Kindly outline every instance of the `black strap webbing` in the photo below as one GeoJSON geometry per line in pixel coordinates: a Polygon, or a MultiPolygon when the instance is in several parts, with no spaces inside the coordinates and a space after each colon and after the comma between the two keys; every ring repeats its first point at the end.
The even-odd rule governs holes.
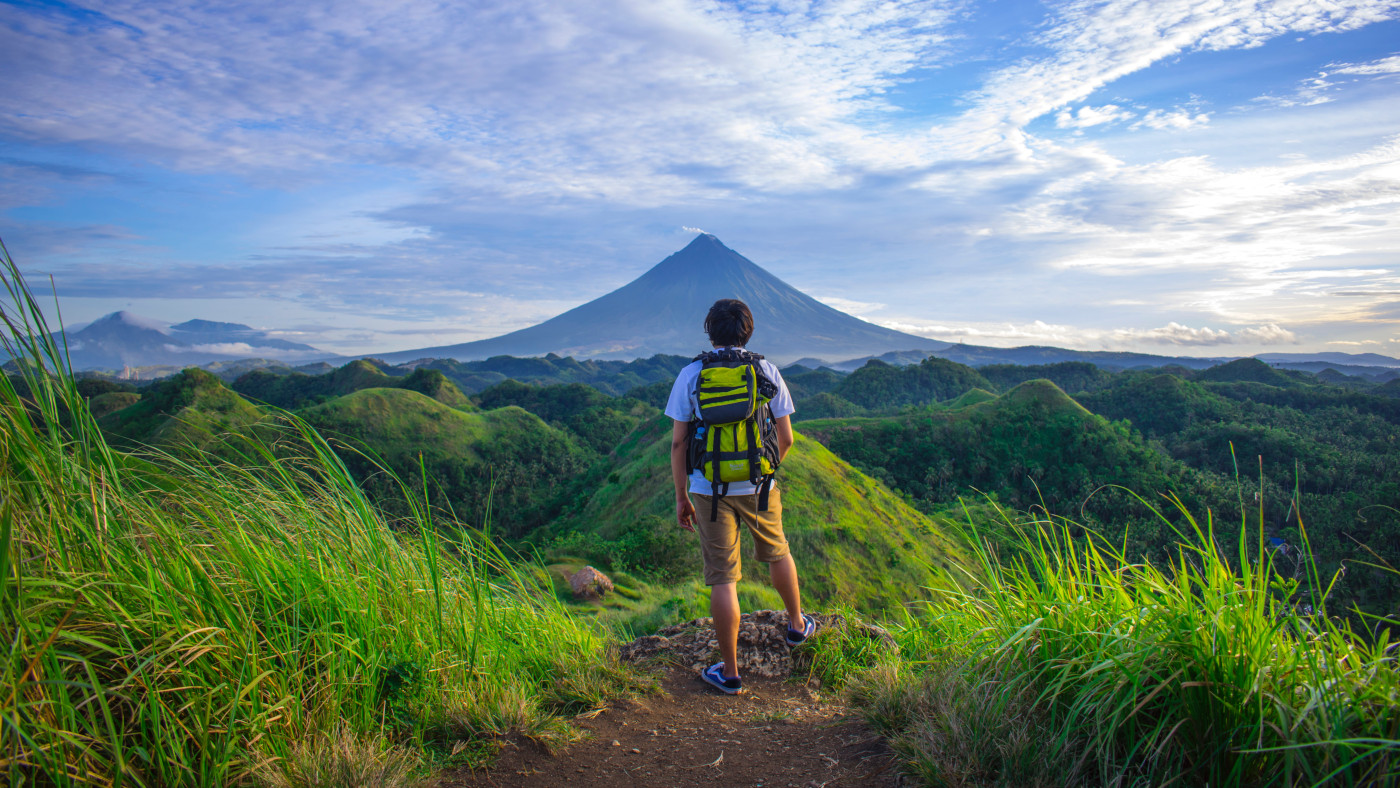
{"type": "Polygon", "coordinates": [[[717,512],[719,500],[726,495],[729,486],[729,482],[711,482],[712,486],[712,502],[710,518],[710,522],[717,522],[717,512]]]}
{"type": "Polygon", "coordinates": [[[757,511],[767,511],[769,503],[769,495],[773,482],[774,476],[770,474],[765,476],[758,489],[757,507],[757,511]]]}

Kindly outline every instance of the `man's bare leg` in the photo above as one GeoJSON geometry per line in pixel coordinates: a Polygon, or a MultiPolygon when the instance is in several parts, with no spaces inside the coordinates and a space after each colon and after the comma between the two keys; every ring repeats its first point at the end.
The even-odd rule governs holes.
{"type": "Polygon", "coordinates": [[[738,677],[737,642],[740,620],[740,612],[736,583],[726,583],[710,586],[710,610],[721,654],[725,664],[723,674],[726,678],[738,677]]]}
{"type": "Polygon", "coordinates": [[[796,631],[801,632],[805,623],[802,614],[798,575],[794,559],[790,554],[769,564],[770,580],[784,602],[788,614],[789,622],[788,626],[796,631]]]}

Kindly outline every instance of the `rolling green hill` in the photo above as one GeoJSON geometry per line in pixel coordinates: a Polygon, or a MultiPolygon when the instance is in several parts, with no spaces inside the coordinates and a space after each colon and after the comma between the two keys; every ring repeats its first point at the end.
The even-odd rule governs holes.
{"type": "Polygon", "coordinates": [[[909,405],[927,405],[955,397],[972,388],[992,389],[996,387],[976,370],[967,366],[935,357],[928,357],[918,364],[898,367],[873,359],[841,381],[831,392],[845,400],[867,409],[891,409],[909,405]]]}
{"type": "Polygon", "coordinates": [[[1165,540],[1160,523],[1127,493],[1104,485],[1121,485],[1151,500],[1159,493],[1174,492],[1193,504],[1223,502],[1226,493],[1211,480],[1149,445],[1124,422],[1111,422],[1088,411],[1047,380],[1029,381],[994,399],[971,392],[958,399],[984,400],[955,409],[932,409],[888,417],[817,420],[803,423],[801,429],[856,466],[913,498],[924,509],[933,510],[963,498],[977,499],[991,493],[1002,503],[1020,511],[1043,506],[1053,514],[1071,517],[1087,525],[1134,522],[1133,536],[1137,549],[1160,546],[1165,540]]]}
{"type": "MultiPolygon", "coordinates": [[[[452,511],[458,520],[478,527],[490,522],[495,532],[515,537],[549,520],[558,509],[560,492],[589,465],[589,457],[572,438],[519,407],[505,407],[487,412],[462,412],[415,391],[396,388],[374,388],[361,390],[303,410],[299,415],[325,435],[353,448],[369,451],[412,487],[418,487],[425,472],[433,506],[452,511]]],[[[354,474],[377,499],[388,501],[403,497],[366,457],[348,448],[340,453],[354,474]]]]}
{"type": "Polygon", "coordinates": [[[623,397],[612,397],[590,386],[580,383],[557,385],[531,385],[509,380],[482,391],[475,399],[487,410],[514,405],[533,413],[553,426],[563,429],[574,435],[582,444],[601,455],[607,455],[623,437],[643,421],[655,415],[657,409],[641,401],[623,397]]]}
{"type": "Polygon", "coordinates": [[[1244,358],[1215,366],[1199,372],[1194,376],[1196,380],[1212,382],[1251,382],[1286,388],[1305,384],[1312,377],[1305,373],[1281,371],[1270,366],[1265,362],[1252,358],[1244,358]]]}
{"type": "Polygon", "coordinates": [[[88,400],[89,408],[95,417],[99,419],[109,414],[133,405],[140,400],[141,395],[133,392],[113,391],[96,395],[88,400]]]}
{"type": "Polygon", "coordinates": [[[1004,391],[1029,380],[1042,379],[1050,380],[1063,390],[1072,394],[1084,391],[1093,391],[1108,385],[1114,380],[1114,374],[1089,362],[1081,361],[1068,361],[1059,363],[1032,365],[996,364],[978,367],[977,371],[996,386],[997,390],[1004,391]]]}
{"type": "Polygon", "coordinates": [[[528,358],[499,356],[477,361],[457,361],[453,359],[434,359],[419,367],[441,371],[464,391],[474,394],[506,380],[543,385],[582,383],[614,396],[620,396],[632,389],[658,382],[671,383],[678,371],[690,361],[688,357],[660,355],[628,361],[616,361],[589,359],[583,361],[550,353],[544,357],[528,358]]]}
{"type": "Polygon", "coordinates": [[[996,399],[997,395],[980,388],[973,388],[946,402],[939,404],[943,407],[952,410],[957,410],[996,399]]]}
{"type": "MultiPolygon", "coordinates": [[[[947,567],[950,558],[963,555],[946,526],[912,508],[883,485],[866,476],[811,439],[800,435],[779,474],[784,526],[795,557],[803,571],[804,593],[817,605],[848,604],[867,611],[886,611],[920,596],[919,588],[931,581],[930,566],[947,567]]],[[[638,428],[621,443],[612,458],[610,475],[591,480],[559,522],[549,529],[552,534],[588,533],[600,542],[622,539],[643,527],[678,552],[699,576],[699,548],[693,536],[680,531],[674,523],[674,496],[669,467],[671,420],[658,416],[638,428]]],[[[767,576],[750,556],[744,563],[746,577],[767,576]]]]}
{"type": "MultiPolygon", "coordinates": [[[[192,368],[147,388],[136,402],[100,417],[99,424],[115,445],[125,448],[147,445],[170,449],[186,446],[210,448],[222,434],[246,432],[266,417],[261,410],[227,388],[211,373],[192,368]]],[[[94,401],[103,397],[122,397],[120,392],[99,395],[94,401]]]]}
{"type": "Polygon", "coordinates": [[[293,410],[365,389],[374,388],[400,388],[419,392],[450,407],[466,410],[475,409],[462,391],[439,371],[430,369],[418,369],[407,375],[392,377],[370,361],[356,360],[323,375],[309,375],[297,372],[289,374],[276,374],[263,370],[255,370],[238,377],[230,387],[247,398],[289,410],[293,410]]]}

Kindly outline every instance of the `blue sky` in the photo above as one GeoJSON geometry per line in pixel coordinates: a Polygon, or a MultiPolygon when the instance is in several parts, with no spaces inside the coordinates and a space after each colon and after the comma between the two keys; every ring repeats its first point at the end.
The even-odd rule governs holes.
{"type": "Polygon", "coordinates": [[[942,339],[1000,346],[1038,344],[1190,355],[1350,350],[1400,356],[1400,2],[1172,0],[1049,3],[876,1],[517,0],[513,2],[260,2],[197,4],[116,0],[102,3],[0,2],[0,237],[35,283],[51,274],[70,325],[122,308],[167,321],[201,318],[245,323],[340,353],[391,351],[488,337],[538,322],[626,283],[704,230],[807,293],[871,321],[942,339]]]}

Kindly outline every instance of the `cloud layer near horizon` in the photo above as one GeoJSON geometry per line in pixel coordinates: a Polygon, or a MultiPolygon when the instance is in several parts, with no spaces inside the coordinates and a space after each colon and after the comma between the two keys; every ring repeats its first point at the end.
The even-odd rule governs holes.
{"type": "Polygon", "coordinates": [[[935,336],[1134,349],[1174,346],[1317,349],[1336,342],[1391,344],[1400,291],[1400,138],[1393,2],[1078,2],[1000,6],[903,1],[741,3],[621,0],[587,6],[544,0],[497,5],[422,2],[246,3],[215,9],[160,2],[0,6],[0,63],[13,78],[0,100],[0,231],[24,263],[55,274],[60,294],[93,313],[135,299],[247,301],[257,314],[280,302],[301,322],[362,317],[368,335],[324,334],[331,350],[368,350],[485,337],[527,324],[620,286],[684,243],[697,224],[802,289],[875,304],[865,318],[935,336]]]}

